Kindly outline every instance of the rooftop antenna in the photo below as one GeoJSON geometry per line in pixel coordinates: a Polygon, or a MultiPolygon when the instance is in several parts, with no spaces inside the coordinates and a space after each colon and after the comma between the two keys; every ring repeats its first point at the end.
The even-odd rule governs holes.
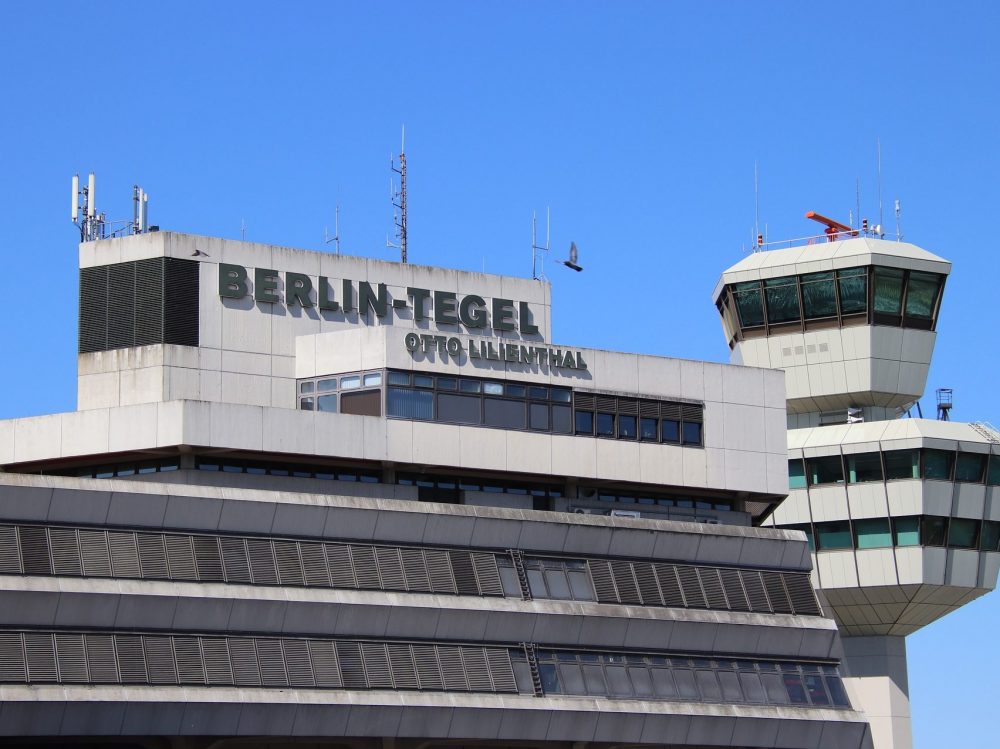
{"type": "Polygon", "coordinates": [[[880,140],[877,136],[877,173],[878,189],[879,211],[879,221],[876,234],[881,237],[883,233],[882,228],[884,224],[882,186],[881,163],[881,155],[880,140]]]}
{"type": "Polygon", "coordinates": [[[546,208],[546,236],[544,246],[538,245],[536,236],[537,220],[535,212],[533,210],[532,219],[532,278],[535,280],[545,280],[544,269],[544,257],[538,254],[542,252],[548,252],[550,249],[550,209],[546,208]]]}
{"type": "Polygon", "coordinates": [[[328,234],[328,228],[324,226],[324,244],[335,243],[336,251],[336,255],[340,254],[339,218],[340,210],[339,203],[337,203],[335,211],[335,231],[334,236],[330,237],[328,234]]]}
{"type": "Polygon", "coordinates": [[[407,199],[405,145],[405,125],[401,135],[401,149],[399,155],[399,164],[398,169],[390,154],[390,169],[401,177],[399,189],[395,190],[390,180],[390,197],[395,210],[393,220],[396,231],[397,243],[390,242],[387,237],[386,246],[390,248],[398,248],[400,252],[401,263],[407,263],[407,199]]]}
{"type": "Polygon", "coordinates": [[[896,236],[897,242],[900,242],[902,238],[901,229],[901,203],[899,199],[895,199],[894,206],[896,221],[896,236]]]}
{"type": "MultiPolygon", "coordinates": [[[[856,217],[860,223],[861,218],[860,203],[860,178],[856,176],[856,217]]],[[[852,228],[856,228],[853,223],[852,221],[852,228]]]]}
{"type": "Polygon", "coordinates": [[[763,245],[763,238],[760,233],[759,220],[759,193],[758,170],[758,163],[755,159],[754,166],[754,183],[755,205],[755,222],[754,226],[755,248],[755,252],[763,245]]]}
{"type": "Polygon", "coordinates": [[[133,185],[133,220],[130,228],[132,234],[138,234],[148,232],[148,195],[141,186],[133,185]]]}
{"type": "Polygon", "coordinates": [[[937,419],[941,421],[950,421],[950,413],[953,403],[953,389],[949,388],[939,388],[936,390],[937,402],[937,419]]]}
{"type": "Polygon", "coordinates": [[[105,214],[97,214],[95,201],[96,193],[96,178],[94,173],[89,173],[86,186],[81,188],[79,175],[72,175],[72,190],[71,220],[80,232],[81,242],[94,240],[103,238],[105,234],[105,214]]]}
{"type": "Polygon", "coordinates": [[[245,218],[241,218],[241,241],[245,241],[246,235],[246,225],[245,218]]]}

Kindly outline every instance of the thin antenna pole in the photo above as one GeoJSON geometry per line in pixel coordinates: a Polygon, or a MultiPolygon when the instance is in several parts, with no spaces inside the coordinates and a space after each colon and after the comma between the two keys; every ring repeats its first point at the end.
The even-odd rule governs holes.
{"type": "Polygon", "coordinates": [[[532,211],[532,216],[531,249],[532,247],[532,278],[536,281],[538,277],[536,260],[537,258],[536,243],[536,227],[537,221],[536,212],[532,211]]]}
{"type": "Polygon", "coordinates": [[[405,125],[401,135],[401,150],[399,156],[399,168],[395,168],[390,155],[390,169],[400,175],[400,187],[397,193],[393,190],[390,182],[390,189],[393,205],[399,212],[394,218],[399,245],[395,245],[387,240],[387,247],[398,247],[400,251],[401,263],[407,263],[407,197],[406,174],[405,141],[405,125]],[[396,198],[400,199],[398,204],[396,198]]]}
{"type": "Polygon", "coordinates": [[[896,236],[897,242],[900,242],[902,238],[901,229],[901,204],[899,199],[895,199],[894,207],[895,211],[896,225],[896,236]]]}
{"type": "Polygon", "coordinates": [[[880,139],[877,137],[877,165],[878,185],[879,207],[879,222],[880,232],[884,226],[883,205],[881,171],[881,158],[880,139]]]}
{"type": "Polygon", "coordinates": [[[759,191],[758,168],[758,163],[755,159],[754,166],[754,188],[755,210],[754,239],[755,243],[757,242],[757,238],[760,234],[759,229],[759,191]]]}
{"type": "Polygon", "coordinates": [[[860,178],[856,176],[856,199],[857,219],[860,227],[861,222],[860,199],[860,178]]]}
{"type": "Polygon", "coordinates": [[[245,219],[241,217],[241,241],[245,241],[246,235],[246,226],[245,219]]]}

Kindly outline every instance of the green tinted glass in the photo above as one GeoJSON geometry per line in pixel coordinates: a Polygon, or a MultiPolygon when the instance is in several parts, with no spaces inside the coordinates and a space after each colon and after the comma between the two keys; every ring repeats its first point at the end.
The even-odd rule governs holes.
{"type": "Polygon", "coordinates": [[[912,317],[931,318],[936,304],[941,278],[938,274],[911,272],[907,286],[906,315],[912,317]]]}
{"type": "Polygon", "coordinates": [[[804,319],[812,319],[835,316],[837,314],[836,307],[836,298],[833,271],[801,275],[801,283],[804,319]]]}
{"type": "Polygon", "coordinates": [[[801,489],[806,487],[806,481],[803,463],[801,459],[788,460],[789,472],[789,489],[801,489]]]}
{"type": "Polygon", "coordinates": [[[874,519],[855,520],[854,525],[858,549],[892,547],[892,537],[888,518],[872,518],[874,519]]]}
{"type": "Polygon", "coordinates": [[[852,314],[866,311],[868,303],[867,278],[867,268],[853,268],[838,271],[837,276],[838,278],[841,314],[852,314]]]}
{"type": "Polygon", "coordinates": [[[748,282],[733,284],[733,294],[742,328],[753,327],[764,325],[764,318],[761,291],[759,281],[748,282]]]}
{"type": "Polygon", "coordinates": [[[792,276],[764,280],[767,308],[767,318],[769,323],[774,324],[792,321],[800,319],[800,313],[796,278],[792,276]]]}
{"type": "Polygon", "coordinates": [[[989,465],[987,479],[987,483],[992,486],[996,486],[1000,485],[1000,455],[991,455],[989,465]]]}
{"type": "Polygon", "coordinates": [[[876,268],[874,272],[874,310],[878,312],[899,315],[901,310],[903,279],[903,271],[889,268],[876,268]]]}
{"type": "Polygon", "coordinates": [[[914,546],[919,545],[919,517],[900,517],[898,518],[893,518],[894,540],[896,546],[914,546]]]}

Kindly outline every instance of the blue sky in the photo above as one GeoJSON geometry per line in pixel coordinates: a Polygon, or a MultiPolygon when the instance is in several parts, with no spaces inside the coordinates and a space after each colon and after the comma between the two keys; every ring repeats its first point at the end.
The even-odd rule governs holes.
{"type": "MultiPolygon", "coordinates": [[[[261,3],[92,4],[7,3],[0,38],[1,253],[8,275],[8,312],[2,324],[8,364],[0,370],[0,419],[75,408],[76,238],[68,217],[71,173],[97,172],[99,207],[115,219],[131,216],[131,184],[140,183],[151,195],[150,221],[170,230],[238,238],[244,220],[248,239],[318,249],[339,202],[343,252],[391,259],[388,159],[405,122],[409,175],[410,261],[530,276],[530,214],[551,208],[554,255],[576,240],[585,272],[576,275],[550,261],[545,269],[553,284],[555,339],[562,343],[719,361],[728,354],[709,295],[721,271],[742,257],[754,224],[753,162],[759,162],[761,219],[771,240],[814,232],[802,214],[811,209],[846,221],[861,183],[862,215],[878,217],[874,144],[881,138],[885,224],[894,236],[893,199],[901,199],[904,238],[953,261],[923,412],[933,414],[933,387],[955,388],[955,419],[1000,422],[1000,399],[996,387],[996,278],[1000,270],[993,221],[1000,199],[997,130],[1000,65],[996,42],[1000,10],[991,3],[669,3],[665,2],[261,3]]],[[[916,746],[989,746],[1000,656],[991,639],[1000,608],[996,594],[971,604],[908,639],[916,746]]]]}

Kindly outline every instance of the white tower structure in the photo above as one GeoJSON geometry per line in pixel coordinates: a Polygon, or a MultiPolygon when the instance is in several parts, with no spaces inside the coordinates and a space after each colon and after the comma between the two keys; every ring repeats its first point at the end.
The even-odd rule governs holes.
{"type": "Polygon", "coordinates": [[[871,722],[875,749],[904,749],[912,746],[904,637],[996,587],[1000,552],[1000,434],[987,425],[905,418],[923,394],[936,337],[936,325],[950,263],[912,244],[868,238],[834,222],[820,243],[753,253],[724,272],[714,292],[734,363],[786,371],[790,494],[767,522],[778,527],[805,531],[812,549],[814,582],[844,637],[849,688],[871,722]]]}

